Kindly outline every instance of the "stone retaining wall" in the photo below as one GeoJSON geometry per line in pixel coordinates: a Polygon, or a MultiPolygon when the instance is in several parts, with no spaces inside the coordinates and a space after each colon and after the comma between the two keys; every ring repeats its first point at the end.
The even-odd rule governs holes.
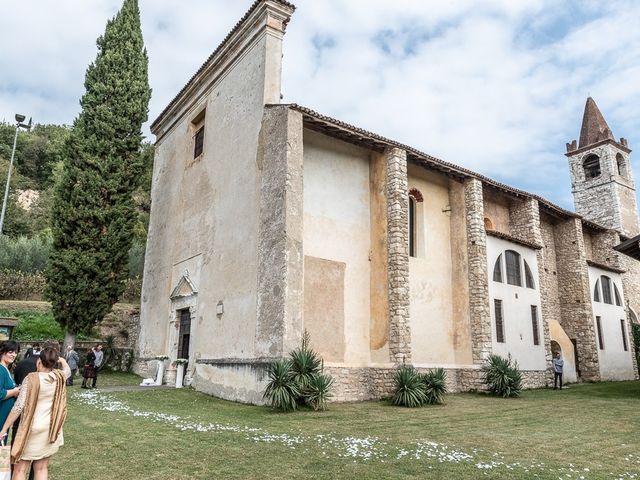
{"type": "MultiPolygon", "coordinates": [[[[396,368],[392,366],[386,367],[355,367],[325,366],[325,371],[334,377],[334,396],[333,400],[338,402],[374,400],[388,398],[393,395],[394,385],[393,379],[396,368]]],[[[447,375],[447,387],[449,392],[454,393],[473,391],[486,391],[487,387],[483,379],[484,373],[481,368],[448,368],[444,370],[447,375]]],[[[539,371],[522,371],[523,385],[524,389],[540,388],[552,385],[553,381],[553,374],[548,369],[539,371]]],[[[416,370],[422,374],[430,369],[420,367],[416,370]]]]}

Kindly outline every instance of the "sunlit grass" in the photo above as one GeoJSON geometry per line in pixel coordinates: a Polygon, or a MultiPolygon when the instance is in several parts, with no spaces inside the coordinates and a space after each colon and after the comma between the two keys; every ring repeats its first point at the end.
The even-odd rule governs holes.
{"type": "Polygon", "coordinates": [[[129,479],[292,478],[439,478],[456,479],[493,478],[592,479],[617,478],[632,479],[640,469],[640,382],[578,385],[562,391],[545,390],[525,391],[520,399],[502,399],[474,394],[448,395],[446,405],[410,409],[394,407],[387,402],[332,404],[327,412],[302,411],[288,414],[277,413],[267,408],[228,403],[187,389],[108,392],[108,385],[139,383],[137,376],[102,375],[99,382],[106,390],[94,398],[79,399],[78,394],[85,391],[73,387],[63,447],[52,462],[52,479],[125,478],[129,479]]]}

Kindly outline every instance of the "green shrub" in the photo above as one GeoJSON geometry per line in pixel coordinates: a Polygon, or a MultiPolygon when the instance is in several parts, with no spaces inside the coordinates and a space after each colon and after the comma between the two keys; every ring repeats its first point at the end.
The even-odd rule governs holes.
{"type": "Polygon", "coordinates": [[[320,373],[311,377],[311,379],[303,391],[303,396],[306,403],[313,408],[314,411],[322,410],[326,410],[328,401],[334,395],[330,392],[335,380],[329,375],[320,373]]]}
{"type": "Polygon", "coordinates": [[[35,273],[25,273],[18,271],[14,271],[0,270],[0,300],[38,300],[42,298],[45,285],[45,281],[42,275],[35,273]]]}
{"type": "Polygon", "coordinates": [[[321,364],[322,360],[318,354],[309,348],[309,337],[305,331],[301,347],[295,350],[290,353],[291,363],[291,367],[293,374],[293,379],[301,389],[306,388],[321,371],[321,364]]]}
{"type": "Polygon", "coordinates": [[[425,385],[421,376],[413,367],[403,365],[398,368],[394,374],[395,391],[392,400],[393,405],[402,406],[413,408],[423,405],[427,400],[425,389],[425,385]]]}
{"type": "Polygon", "coordinates": [[[4,235],[0,237],[0,271],[5,270],[18,271],[26,273],[37,273],[42,271],[46,266],[48,256],[51,243],[51,238],[47,236],[30,238],[23,236],[12,238],[4,235]]]}
{"type": "Polygon", "coordinates": [[[50,339],[63,340],[64,334],[59,324],[54,319],[52,313],[24,312],[2,312],[2,315],[14,316],[20,319],[13,332],[13,338],[20,341],[41,340],[50,339]]]}
{"type": "Polygon", "coordinates": [[[635,323],[632,321],[631,323],[632,337],[635,347],[636,358],[638,371],[640,372],[640,325],[635,323]]]}
{"type": "Polygon", "coordinates": [[[134,241],[128,253],[128,261],[129,277],[133,279],[137,277],[140,278],[143,276],[144,270],[145,244],[140,241],[134,241]]]}
{"type": "MultiPolygon", "coordinates": [[[[51,311],[23,310],[0,310],[0,316],[13,317],[18,318],[18,322],[13,332],[13,338],[18,341],[57,340],[62,342],[64,335],[63,331],[55,320],[51,311]]],[[[92,331],[90,335],[80,334],[76,334],[76,339],[81,341],[96,338],[98,331],[92,331]]]]}
{"type": "Polygon", "coordinates": [[[301,348],[291,351],[288,360],[277,360],[270,364],[268,372],[269,381],[262,397],[268,400],[272,407],[285,411],[293,410],[300,405],[307,405],[316,411],[326,409],[328,401],[332,396],[331,390],[335,380],[329,375],[323,373],[323,365],[321,357],[309,347],[310,340],[308,332],[304,332],[301,348]]]}
{"type": "Polygon", "coordinates": [[[422,380],[425,388],[426,404],[444,404],[444,398],[447,392],[446,379],[446,371],[442,368],[437,368],[428,371],[428,372],[422,375],[422,380]]]}
{"type": "Polygon", "coordinates": [[[269,365],[268,372],[269,381],[264,391],[263,398],[267,399],[272,407],[284,411],[296,410],[297,400],[301,393],[296,383],[293,379],[293,373],[291,369],[291,361],[287,360],[276,360],[269,365]]]}
{"type": "Polygon", "coordinates": [[[489,386],[489,391],[497,395],[505,398],[512,397],[518,397],[522,389],[522,377],[517,362],[513,361],[510,355],[506,358],[496,355],[491,355],[483,368],[484,372],[484,382],[489,386]]]}
{"type": "Polygon", "coordinates": [[[128,278],[125,282],[125,289],[120,300],[126,303],[134,303],[138,304],[140,302],[142,285],[142,276],[132,278],[128,278]]]}

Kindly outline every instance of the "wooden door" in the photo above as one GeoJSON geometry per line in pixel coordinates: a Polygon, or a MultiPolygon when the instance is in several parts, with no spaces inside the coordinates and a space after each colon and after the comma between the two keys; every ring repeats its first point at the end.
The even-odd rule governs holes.
{"type": "Polygon", "coordinates": [[[191,321],[191,317],[189,309],[179,310],[180,325],[179,323],[178,355],[178,358],[182,358],[189,359],[189,345],[190,339],[191,321]]]}

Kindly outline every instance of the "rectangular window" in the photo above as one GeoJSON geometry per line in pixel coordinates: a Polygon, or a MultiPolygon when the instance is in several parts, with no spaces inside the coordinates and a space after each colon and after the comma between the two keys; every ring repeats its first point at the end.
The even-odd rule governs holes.
{"type": "Polygon", "coordinates": [[[508,249],[505,253],[505,258],[507,279],[507,283],[511,285],[520,286],[522,285],[521,277],[520,260],[520,255],[516,252],[508,249]]]}
{"type": "Polygon", "coordinates": [[[496,341],[499,343],[505,343],[503,313],[502,300],[495,299],[494,302],[495,317],[496,335],[496,341]]]}
{"type": "Polygon", "coordinates": [[[416,257],[415,247],[416,225],[416,202],[413,197],[409,196],[409,256],[416,257]]]}
{"type": "Polygon", "coordinates": [[[604,303],[611,304],[613,304],[612,298],[611,287],[611,283],[610,278],[606,276],[602,276],[601,279],[602,291],[603,299],[604,303]]]}
{"type": "Polygon", "coordinates": [[[534,345],[539,345],[539,328],[538,321],[537,306],[533,305],[531,307],[531,315],[533,334],[533,341],[534,345]]]}
{"type": "Polygon", "coordinates": [[[203,153],[204,139],[204,125],[199,128],[194,136],[194,159],[198,157],[203,153]]]}
{"type": "Polygon", "coordinates": [[[601,323],[601,318],[600,316],[596,316],[596,323],[598,340],[599,348],[600,350],[604,350],[604,342],[601,323]]]}
{"type": "Polygon", "coordinates": [[[624,351],[628,351],[628,346],[626,332],[625,324],[625,320],[621,319],[620,321],[622,338],[623,342],[623,347],[624,351]]]}

